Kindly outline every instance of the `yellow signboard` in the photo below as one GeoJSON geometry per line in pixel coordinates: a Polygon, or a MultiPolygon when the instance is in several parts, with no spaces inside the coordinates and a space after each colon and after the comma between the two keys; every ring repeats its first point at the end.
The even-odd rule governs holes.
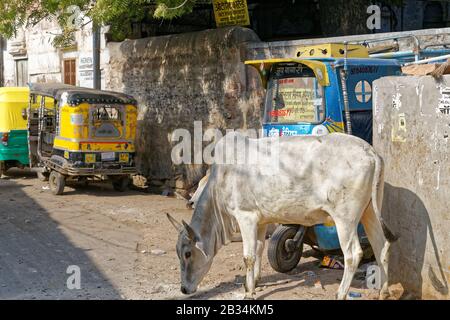
{"type": "Polygon", "coordinates": [[[234,26],[243,26],[250,25],[250,21],[249,17],[247,4],[247,0],[213,0],[213,5],[215,16],[216,23],[217,27],[234,26]]]}
{"type": "Polygon", "coordinates": [[[272,116],[277,116],[279,122],[315,122],[315,108],[314,91],[313,89],[299,88],[280,88],[279,94],[278,98],[283,105],[283,109],[272,111],[272,116]]]}

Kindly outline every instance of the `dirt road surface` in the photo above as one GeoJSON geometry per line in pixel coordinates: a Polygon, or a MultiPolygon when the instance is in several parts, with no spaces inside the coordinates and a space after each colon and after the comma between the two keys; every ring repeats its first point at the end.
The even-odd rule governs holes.
{"type": "MultiPolygon", "coordinates": [[[[183,200],[133,191],[117,193],[107,184],[67,187],[63,196],[52,196],[46,182],[39,181],[34,174],[17,170],[8,172],[8,176],[0,180],[0,299],[230,299],[242,299],[244,294],[242,283],[244,274],[241,243],[233,243],[223,248],[215,258],[212,268],[196,294],[188,297],[180,294],[179,265],[175,250],[177,233],[166,219],[165,213],[169,211],[176,219],[190,221],[192,210],[187,209],[183,200]],[[67,289],[68,266],[79,266],[81,274],[81,289],[67,289]]],[[[262,286],[258,288],[257,299],[334,299],[343,271],[318,268],[319,260],[312,250],[305,249],[304,256],[296,269],[289,274],[279,274],[272,270],[264,253],[262,286]]],[[[351,291],[362,293],[362,299],[372,299],[376,296],[374,291],[365,289],[365,281],[354,279],[351,291]]]]}

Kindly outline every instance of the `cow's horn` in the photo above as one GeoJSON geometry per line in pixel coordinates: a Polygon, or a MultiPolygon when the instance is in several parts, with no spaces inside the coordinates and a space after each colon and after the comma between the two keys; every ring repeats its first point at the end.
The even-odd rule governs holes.
{"type": "Polygon", "coordinates": [[[182,223],[188,234],[189,239],[194,241],[196,240],[196,236],[195,232],[189,224],[187,223],[183,220],[182,219],[182,223]]]}
{"type": "Polygon", "coordinates": [[[183,230],[183,226],[177,221],[168,213],[166,213],[166,215],[168,219],[170,222],[178,232],[181,232],[183,230]]]}

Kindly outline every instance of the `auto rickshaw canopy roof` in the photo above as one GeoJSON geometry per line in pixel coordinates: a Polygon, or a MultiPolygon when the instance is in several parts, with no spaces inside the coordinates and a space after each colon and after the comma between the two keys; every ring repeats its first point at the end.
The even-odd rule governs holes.
{"type": "Polygon", "coordinates": [[[0,132],[8,132],[11,130],[27,130],[27,122],[25,117],[24,119],[24,113],[28,107],[29,95],[29,89],[25,87],[2,87],[0,90],[0,132]]]}
{"type": "Polygon", "coordinates": [[[29,84],[30,90],[30,94],[35,95],[39,95],[53,98],[58,101],[64,100],[64,102],[71,106],[76,106],[82,103],[88,103],[93,104],[97,103],[118,104],[137,105],[137,101],[132,96],[125,94],[111,91],[99,90],[88,88],[80,87],[64,84],[52,84],[33,83],[29,84]]]}
{"type": "Polygon", "coordinates": [[[310,68],[314,73],[320,85],[325,86],[329,86],[330,84],[329,78],[327,70],[326,64],[320,61],[309,60],[301,59],[290,59],[277,59],[255,60],[245,61],[245,64],[252,66],[257,69],[261,77],[263,84],[264,88],[266,88],[271,68],[274,64],[283,63],[298,63],[306,66],[310,68]]]}

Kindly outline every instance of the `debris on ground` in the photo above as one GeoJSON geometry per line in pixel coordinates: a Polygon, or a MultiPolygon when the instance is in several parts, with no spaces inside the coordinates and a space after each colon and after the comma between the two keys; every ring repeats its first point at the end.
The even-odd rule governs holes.
{"type": "Polygon", "coordinates": [[[319,280],[321,279],[317,279],[314,283],[314,286],[316,289],[320,289],[325,290],[323,286],[321,281],[319,280]]]}
{"type": "Polygon", "coordinates": [[[167,188],[163,190],[161,195],[167,197],[172,197],[174,194],[172,190],[173,189],[167,188]]]}
{"type": "Polygon", "coordinates": [[[332,269],[337,269],[341,270],[344,269],[344,263],[339,260],[339,257],[335,256],[331,256],[325,255],[327,256],[324,256],[320,264],[320,267],[332,269]]]}
{"type": "Polygon", "coordinates": [[[163,250],[159,249],[154,249],[149,252],[153,255],[162,256],[160,255],[165,255],[167,252],[163,250]]]}
{"type": "Polygon", "coordinates": [[[350,300],[356,299],[360,299],[362,298],[362,294],[358,292],[349,292],[348,295],[347,299],[348,298],[350,300]]]}
{"type": "Polygon", "coordinates": [[[360,266],[355,273],[354,278],[361,281],[366,279],[367,275],[367,271],[370,266],[376,265],[376,262],[369,262],[371,263],[367,263],[360,266]]]}

